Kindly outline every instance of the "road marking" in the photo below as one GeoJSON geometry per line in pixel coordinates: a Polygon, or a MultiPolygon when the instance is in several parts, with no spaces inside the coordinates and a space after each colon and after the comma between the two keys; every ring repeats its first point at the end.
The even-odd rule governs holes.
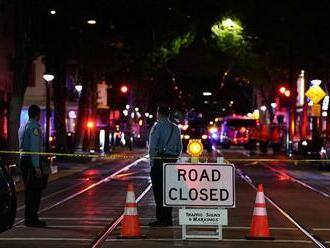
{"type": "MultiPolygon", "coordinates": [[[[42,237],[44,238],[36,237],[16,237],[2,238],[1,236],[0,241],[75,241],[90,242],[94,239],[82,238],[62,238],[42,237]]],[[[306,240],[272,240],[257,240],[235,239],[223,239],[222,242],[253,242],[274,243],[312,243],[312,241],[306,240]]],[[[137,240],[146,241],[170,241],[168,242],[179,241],[186,242],[181,239],[165,238],[161,238],[139,239],[115,239],[112,238],[104,240],[107,242],[136,242],[137,240]]],[[[201,240],[192,240],[194,241],[201,242],[210,241],[219,242],[218,240],[212,239],[205,239],[201,240]]],[[[330,241],[326,241],[326,243],[330,243],[330,241]]]]}
{"type": "Polygon", "coordinates": [[[128,242],[128,241],[132,242],[136,242],[137,240],[146,241],[170,241],[168,242],[175,241],[180,241],[184,242],[191,241],[203,242],[207,241],[220,242],[247,242],[276,243],[308,243],[308,244],[312,243],[312,241],[306,240],[281,240],[277,239],[273,240],[257,240],[237,239],[224,239],[220,241],[216,239],[200,239],[202,240],[194,239],[187,240],[168,238],[164,238],[136,239],[117,239],[111,238],[104,241],[109,242],[128,242]]]}
{"type": "MultiPolygon", "coordinates": [[[[106,228],[102,233],[93,240],[91,247],[94,248],[100,247],[102,244],[116,227],[120,224],[124,217],[124,211],[123,211],[118,218],[109,225],[106,228]]],[[[144,190],[137,198],[134,202],[139,203],[143,197],[147,194],[152,187],[152,185],[150,182],[147,187],[144,190]]]]}
{"type": "MultiPolygon", "coordinates": [[[[276,209],[286,218],[292,223],[306,236],[315,244],[319,247],[321,248],[325,248],[326,247],[323,242],[325,242],[314,237],[312,233],[301,225],[296,220],[293,216],[289,214],[282,208],[273,200],[266,194],[265,195],[265,199],[276,209]]],[[[244,173],[240,170],[236,168],[236,174],[240,176],[240,178],[250,185],[253,189],[257,191],[257,188],[253,181],[244,173]]]]}
{"type": "Polygon", "coordinates": [[[74,220],[91,221],[110,221],[114,219],[112,218],[96,218],[98,217],[92,218],[70,218],[62,217],[64,218],[60,217],[42,217],[39,219],[46,220],[61,220],[65,221],[74,220]]]}
{"type": "Polygon", "coordinates": [[[318,189],[296,178],[284,172],[274,168],[263,162],[259,163],[261,164],[265,167],[274,172],[280,175],[287,177],[293,182],[299,184],[304,187],[321,195],[327,198],[330,198],[330,196],[329,194],[318,189]]]}
{"type": "Polygon", "coordinates": [[[92,239],[82,238],[53,238],[47,237],[43,238],[33,237],[28,237],[30,238],[24,237],[20,238],[16,237],[17,238],[0,238],[0,241],[88,241],[88,242],[92,241],[92,239]]]}
{"type": "MultiPolygon", "coordinates": [[[[104,226],[90,225],[47,225],[46,228],[87,228],[96,229],[100,229],[104,228],[104,226]]],[[[15,228],[29,228],[23,225],[19,225],[14,227],[15,228]]]]}
{"type": "Polygon", "coordinates": [[[330,231],[330,228],[312,228],[312,230],[317,231],[330,231]]]}
{"type": "MultiPolygon", "coordinates": [[[[270,197],[265,194],[265,199],[276,209],[285,217],[292,223],[306,236],[315,244],[319,247],[323,248],[327,247],[321,242],[325,242],[326,241],[321,241],[317,239],[306,229],[298,223],[295,219],[276,203],[270,197]]],[[[251,179],[247,179],[247,178],[240,170],[236,169],[236,172],[239,176],[240,174],[241,179],[246,181],[251,187],[257,191],[257,188],[251,179]]]]}

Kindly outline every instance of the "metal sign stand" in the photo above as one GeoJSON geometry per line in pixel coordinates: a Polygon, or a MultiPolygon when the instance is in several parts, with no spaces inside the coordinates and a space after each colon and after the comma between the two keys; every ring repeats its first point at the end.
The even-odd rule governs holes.
{"type": "MultiPolygon", "coordinates": [[[[222,240],[223,238],[223,234],[222,225],[215,226],[217,227],[217,228],[214,235],[213,233],[207,234],[187,234],[187,225],[182,225],[182,240],[193,239],[215,239],[222,240]]],[[[186,209],[186,207],[181,208],[184,209],[186,209]]],[[[222,208],[217,208],[220,209],[222,208]]]]}
{"type": "MultiPolygon", "coordinates": [[[[215,233],[216,234],[207,234],[201,235],[191,234],[187,234],[187,225],[182,225],[182,240],[193,239],[215,239],[222,240],[223,238],[223,232],[222,225],[218,225],[216,230],[215,233]]],[[[224,163],[224,158],[222,157],[217,157],[217,163],[224,163]]],[[[192,157],[191,162],[198,163],[198,158],[193,158],[192,157]]],[[[186,209],[186,207],[182,207],[182,209],[186,209]]],[[[216,208],[220,210],[222,208],[216,208]]]]}

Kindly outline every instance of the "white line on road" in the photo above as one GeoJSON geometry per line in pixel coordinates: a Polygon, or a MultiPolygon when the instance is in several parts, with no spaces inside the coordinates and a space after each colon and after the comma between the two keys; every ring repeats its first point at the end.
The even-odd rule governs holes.
{"type": "MultiPolygon", "coordinates": [[[[91,242],[92,240],[93,239],[83,238],[59,238],[45,237],[41,238],[35,237],[17,237],[13,238],[0,238],[0,241],[76,241],[91,242]]],[[[266,243],[312,243],[311,241],[307,240],[281,240],[277,239],[273,240],[257,240],[235,239],[223,239],[222,242],[256,242],[261,243],[259,242],[266,243]]],[[[153,238],[151,239],[108,239],[104,241],[109,242],[135,242],[139,240],[144,241],[151,241],[149,242],[156,241],[166,241],[170,242],[177,241],[188,242],[181,239],[165,238],[153,238]]],[[[205,239],[201,240],[192,240],[194,241],[201,242],[210,241],[219,242],[218,240],[214,239],[205,239]]],[[[330,243],[330,241],[326,241],[326,243],[330,243]]]]}
{"type": "MultiPolygon", "coordinates": [[[[46,229],[47,228],[83,228],[96,229],[100,229],[104,228],[104,226],[90,225],[47,225],[46,229]]],[[[19,226],[15,226],[14,228],[29,228],[24,225],[17,225],[19,226]]]]}
{"type": "Polygon", "coordinates": [[[91,221],[110,221],[114,219],[112,218],[96,218],[98,217],[92,218],[77,218],[71,217],[73,218],[61,217],[42,217],[39,219],[46,220],[60,220],[67,221],[74,220],[91,221]]]}
{"type": "MultiPolygon", "coordinates": [[[[237,239],[223,239],[220,241],[216,239],[199,239],[201,240],[195,239],[187,240],[168,238],[153,238],[151,239],[141,239],[139,240],[148,241],[167,241],[171,242],[172,241],[180,241],[184,242],[191,241],[203,242],[207,241],[222,242],[250,242],[275,243],[308,243],[308,244],[312,243],[312,241],[306,240],[281,240],[277,239],[273,240],[257,240],[237,239]]],[[[117,239],[109,238],[111,239],[107,239],[106,242],[120,242],[137,241],[137,239],[117,239]]]]}
{"type": "Polygon", "coordinates": [[[42,238],[32,237],[26,238],[28,237],[23,237],[21,238],[18,237],[14,238],[0,238],[0,241],[88,241],[88,242],[92,241],[92,239],[80,238],[52,238],[48,237],[42,238]]]}

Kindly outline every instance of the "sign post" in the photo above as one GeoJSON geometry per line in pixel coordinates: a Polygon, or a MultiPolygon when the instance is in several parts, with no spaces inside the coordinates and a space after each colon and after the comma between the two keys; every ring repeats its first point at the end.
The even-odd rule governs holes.
{"type": "Polygon", "coordinates": [[[171,207],[183,207],[179,212],[179,221],[182,226],[182,239],[193,238],[213,238],[222,239],[222,226],[228,224],[228,216],[226,208],[235,208],[235,170],[234,165],[230,164],[198,163],[192,163],[190,164],[165,164],[163,168],[164,184],[163,200],[164,206],[171,207]],[[187,225],[192,226],[201,225],[214,226],[218,226],[218,233],[211,235],[187,235],[187,225]]]}

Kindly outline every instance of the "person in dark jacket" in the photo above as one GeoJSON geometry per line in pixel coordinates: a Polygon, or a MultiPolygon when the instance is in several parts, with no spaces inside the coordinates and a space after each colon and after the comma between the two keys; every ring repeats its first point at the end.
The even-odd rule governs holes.
{"type": "Polygon", "coordinates": [[[172,226],[172,208],[168,207],[163,207],[163,163],[175,163],[180,155],[181,155],[182,149],[181,132],[177,125],[169,121],[170,112],[170,108],[166,106],[160,106],[157,110],[157,121],[152,128],[149,137],[149,152],[151,168],[151,177],[153,188],[154,197],[156,204],[156,221],[149,223],[150,226],[172,226]]]}

